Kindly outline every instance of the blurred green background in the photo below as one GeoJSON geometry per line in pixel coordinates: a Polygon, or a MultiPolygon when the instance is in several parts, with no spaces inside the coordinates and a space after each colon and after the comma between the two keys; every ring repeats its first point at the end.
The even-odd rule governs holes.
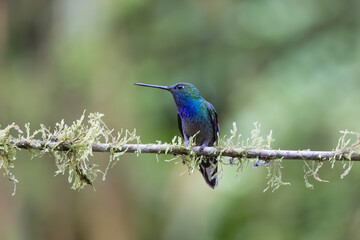
{"type": "MultiPolygon", "coordinates": [[[[340,130],[360,131],[360,15],[360,2],[355,0],[279,0],[223,0],[76,0],[0,0],[0,123],[2,128],[15,121],[24,130],[24,124],[30,122],[33,130],[38,129],[40,122],[50,127],[63,118],[68,124],[79,118],[83,111],[105,113],[104,121],[115,130],[136,128],[143,142],[170,141],[178,133],[175,106],[169,93],[132,86],[134,82],[168,85],[183,81],[193,83],[205,98],[213,104],[218,112],[222,136],[228,134],[233,122],[237,122],[239,131],[247,138],[255,121],[260,122],[264,136],[272,129],[275,140],[273,148],[327,150],[335,149],[340,130]]],[[[26,151],[19,151],[15,172],[19,182],[16,197],[11,196],[13,185],[3,177],[0,182],[0,239],[12,240],[23,239],[91,239],[272,239],[276,240],[301,239],[360,239],[360,166],[356,163],[348,176],[340,181],[342,167],[339,163],[333,171],[328,163],[320,171],[320,176],[331,183],[319,183],[311,179],[315,186],[315,190],[305,189],[302,162],[284,162],[283,179],[291,182],[291,186],[282,188],[274,193],[261,191],[266,187],[266,168],[252,169],[250,165],[239,177],[235,176],[235,169],[226,166],[218,188],[214,190],[207,187],[199,173],[179,175],[186,170],[181,164],[157,162],[155,156],[145,154],[138,157],[128,154],[110,171],[105,182],[97,179],[95,192],[89,187],[79,192],[72,191],[65,176],[54,177],[54,159],[46,156],[30,160],[26,151]]],[[[93,159],[100,164],[107,160],[108,154],[95,154],[93,159]]]]}

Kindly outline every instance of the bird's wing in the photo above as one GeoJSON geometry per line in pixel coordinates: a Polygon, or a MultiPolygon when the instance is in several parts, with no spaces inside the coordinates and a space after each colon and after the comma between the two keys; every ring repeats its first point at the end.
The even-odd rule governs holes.
{"type": "Polygon", "coordinates": [[[207,102],[206,103],[208,110],[209,114],[210,114],[213,126],[214,134],[214,142],[217,142],[220,131],[218,119],[217,113],[215,109],[211,103],[207,102]]]}
{"type": "Polygon", "coordinates": [[[184,138],[186,137],[187,138],[183,132],[182,123],[182,122],[181,118],[179,114],[177,114],[178,120],[178,127],[181,134],[184,140],[186,141],[187,139],[184,138]]]}

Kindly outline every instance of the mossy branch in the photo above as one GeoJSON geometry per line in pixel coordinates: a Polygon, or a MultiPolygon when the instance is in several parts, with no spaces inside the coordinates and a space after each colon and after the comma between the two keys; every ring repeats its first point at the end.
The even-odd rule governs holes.
{"type": "Polygon", "coordinates": [[[341,176],[341,179],[349,173],[355,161],[360,161],[360,133],[343,131],[336,148],[330,151],[290,150],[275,150],[270,147],[273,140],[271,131],[265,138],[260,135],[260,125],[255,123],[250,137],[243,140],[240,134],[238,136],[236,124],[234,122],[229,137],[225,136],[220,139],[218,146],[206,147],[201,151],[199,147],[194,145],[194,139],[190,138],[190,146],[185,146],[182,139],[177,136],[172,139],[171,143],[141,144],[140,137],[136,135],[136,131],[122,130],[116,133],[108,128],[102,120],[103,114],[97,113],[90,113],[86,122],[84,114],[70,125],[65,124],[63,120],[56,125],[53,131],[43,125],[37,131],[30,132],[30,124],[25,125],[25,135],[16,124],[11,124],[4,129],[0,129],[0,169],[9,180],[14,183],[14,194],[17,181],[13,173],[14,164],[16,159],[16,151],[20,149],[27,149],[32,157],[40,157],[47,153],[52,154],[55,159],[55,163],[58,168],[54,175],[68,173],[68,180],[72,185],[72,189],[80,189],[87,185],[92,185],[98,174],[102,174],[104,181],[108,170],[126,153],[134,153],[138,155],[144,153],[163,154],[175,155],[175,158],[166,161],[180,161],[187,165],[187,169],[190,174],[198,169],[204,156],[217,156],[219,163],[218,178],[223,174],[223,165],[235,166],[239,174],[249,163],[255,166],[265,165],[268,171],[267,178],[267,186],[264,191],[270,189],[275,190],[284,185],[290,185],[282,180],[282,160],[304,160],[304,177],[306,186],[312,188],[308,178],[313,177],[316,181],[327,182],[320,178],[318,173],[325,161],[329,161],[333,168],[336,162],[341,162],[345,170],[341,176]],[[96,164],[92,163],[90,158],[94,152],[108,152],[110,155],[106,169],[102,171],[96,164]],[[18,137],[13,137],[10,133],[12,129],[18,131],[18,137]]]}
{"type": "MultiPolygon", "coordinates": [[[[352,151],[321,151],[299,150],[284,150],[262,149],[255,149],[239,148],[227,149],[219,147],[205,147],[200,153],[200,147],[196,146],[189,148],[185,146],[173,146],[170,144],[127,144],[117,147],[116,144],[94,143],[92,146],[92,152],[108,152],[141,153],[162,154],[185,155],[194,154],[198,156],[218,156],[220,155],[225,157],[240,158],[246,157],[265,161],[269,160],[282,158],[284,160],[305,160],[324,161],[328,160],[343,161],[360,161],[360,154],[352,153],[351,160],[349,157],[352,151]]],[[[39,140],[34,140],[30,141],[22,140],[15,143],[16,147],[20,149],[35,150],[44,150],[49,149],[57,151],[71,151],[71,143],[55,142],[47,142],[39,140]]]]}

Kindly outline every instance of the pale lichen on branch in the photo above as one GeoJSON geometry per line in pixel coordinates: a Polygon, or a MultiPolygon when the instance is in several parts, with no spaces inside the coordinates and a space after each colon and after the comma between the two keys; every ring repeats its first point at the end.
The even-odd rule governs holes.
{"type": "Polygon", "coordinates": [[[18,126],[14,123],[10,125],[9,125],[4,129],[0,129],[0,169],[3,169],[3,175],[7,177],[14,185],[14,190],[13,195],[15,195],[16,189],[16,184],[18,181],[12,171],[14,167],[14,163],[16,159],[16,151],[17,149],[16,145],[15,145],[11,143],[14,141],[13,136],[9,135],[11,129],[15,129],[16,130],[20,133],[22,133],[18,126]]]}
{"type": "Polygon", "coordinates": [[[16,159],[16,150],[21,149],[27,149],[32,157],[42,157],[46,152],[54,156],[57,169],[55,174],[68,174],[68,180],[73,189],[80,189],[87,185],[92,185],[98,174],[102,174],[104,181],[108,171],[120,158],[124,153],[134,153],[139,155],[143,153],[164,154],[171,154],[176,156],[166,161],[178,163],[185,163],[187,167],[187,172],[191,173],[198,169],[200,161],[206,156],[216,156],[220,163],[218,174],[220,178],[223,173],[223,165],[235,166],[238,174],[248,165],[265,165],[268,171],[267,178],[267,186],[264,191],[270,189],[275,190],[284,185],[290,185],[282,180],[282,160],[304,160],[304,172],[305,186],[313,188],[308,179],[312,177],[319,182],[328,182],[319,178],[319,172],[325,161],[329,161],[334,168],[335,163],[341,161],[344,169],[341,179],[349,173],[355,161],[360,161],[360,134],[355,132],[343,131],[336,148],[331,151],[287,150],[273,150],[270,145],[274,141],[271,130],[266,137],[261,136],[260,124],[254,122],[254,128],[248,138],[243,138],[238,132],[237,126],[234,122],[229,137],[225,136],[220,138],[218,146],[206,147],[200,152],[200,147],[194,145],[194,137],[190,139],[190,143],[186,147],[181,137],[175,136],[170,143],[141,144],[140,137],[136,135],[136,131],[122,130],[116,133],[108,128],[102,119],[103,114],[97,113],[90,113],[86,121],[84,112],[80,118],[68,126],[63,120],[56,124],[54,131],[40,124],[40,129],[31,132],[29,123],[25,125],[25,135],[16,124],[12,124],[0,130],[0,168],[8,179],[14,183],[14,193],[17,180],[13,173],[14,163],[16,159]],[[95,164],[90,159],[94,152],[110,152],[110,157],[106,168],[102,170],[95,164]],[[18,133],[18,137],[13,137],[10,133],[12,129],[18,133]]]}
{"type": "Polygon", "coordinates": [[[100,172],[103,176],[104,180],[108,169],[112,164],[116,160],[126,151],[126,147],[123,151],[113,151],[113,149],[120,149],[124,144],[133,143],[139,144],[140,140],[135,131],[131,132],[127,130],[118,132],[116,138],[112,134],[113,131],[108,129],[106,125],[102,120],[103,114],[97,113],[90,113],[86,122],[85,119],[85,111],[79,120],[73,122],[71,125],[67,125],[63,120],[56,124],[53,131],[43,125],[32,133],[30,129],[30,124],[25,124],[26,134],[24,135],[19,134],[18,138],[9,137],[9,131],[13,128],[22,133],[16,124],[9,125],[5,130],[0,130],[0,166],[4,171],[4,175],[14,182],[18,182],[17,181],[10,170],[14,167],[14,162],[16,158],[16,150],[20,148],[27,149],[32,157],[41,157],[46,153],[51,153],[54,157],[57,168],[55,175],[68,173],[68,182],[72,184],[72,189],[80,189],[87,185],[91,185],[100,172]],[[107,145],[107,151],[111,152],[107,168],[103,171],[95,164],[90,161],[90,157],[93,156],[94,148],[95,144],[97,147],[96,151],[101,151],[101,144],[107,145]]]}
{"type": "Polygon", "coordinates": [[[268,173],[266,177],[268,179],[267,186],[264,190],[265,192],[269,189],[275,190],[282,186],[291,184],[288,182],[284,182],[282,179],[281,168],[282,170],[282,157],[276,158],[276,157],[271,160],[265,159],[260,160],[260,155],[256,155],[250,154],[254,151],[260,153],[265,150],[271,150],[271,144],[274,140],[272,136],[272,132],[271,130],[265,139],[261,134],[260,124],[256,122],[254,124],[254,128],[251,132],[251,136],[242,141],[241,134],[237,135],[237,127],[234,121],[233,127],[230,131],[231,135],[228,139],[225,135],[219,144],[222,149],[220,156],[230,151],[236,151],[242,154],[238,157],[231,157],[229,161],[221,160],[221,162],[225,164],[229,164],[237,167],[237,174],[239,174],[247,165],[251,164],[255,166],[259,165],[266,165],[267,167],[268,173]]]}

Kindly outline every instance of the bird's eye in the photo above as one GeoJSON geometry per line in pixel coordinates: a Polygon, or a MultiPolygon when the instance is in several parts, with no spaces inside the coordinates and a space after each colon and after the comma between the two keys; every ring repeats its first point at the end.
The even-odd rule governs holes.
{"type": "Polygon", "coordinates": [[[176,88],[179,89],[183,89],[184,87],[184,86],[180,84],[181,85],[177,85],[176,88]]]}

